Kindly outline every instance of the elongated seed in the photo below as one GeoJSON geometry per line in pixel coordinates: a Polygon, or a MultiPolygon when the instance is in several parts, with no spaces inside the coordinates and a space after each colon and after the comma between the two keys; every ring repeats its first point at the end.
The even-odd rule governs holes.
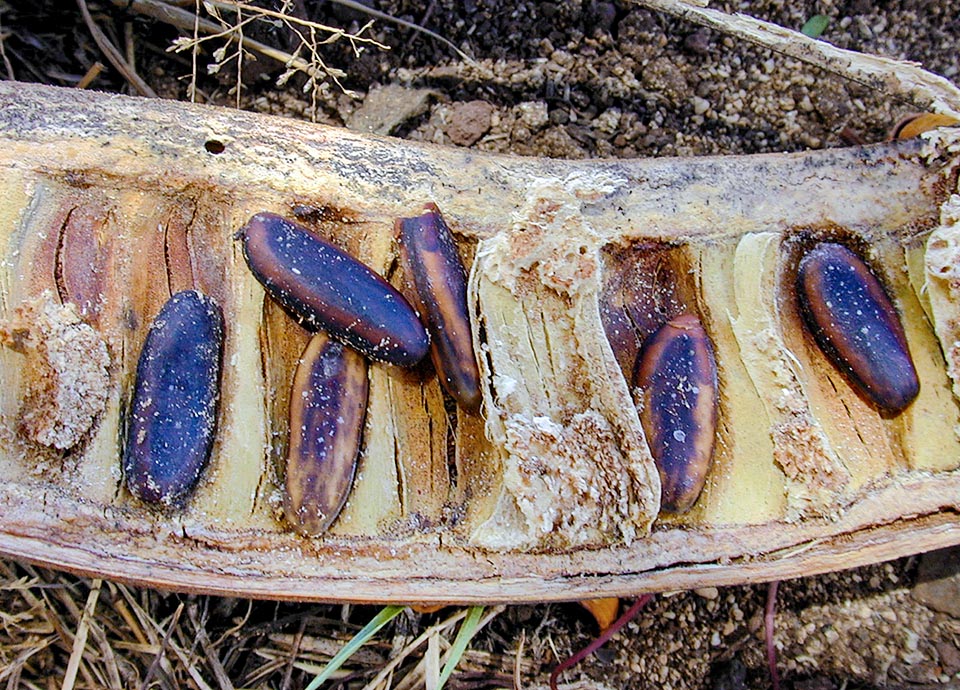
{"type": "Polygon", "coordinates": [[[662,488],[661,509],[673,513],[683,513],[693,506],[701,492],[712,460],[717,424],[717,367],[709,337],[696,316],[686,313],[673,319],[656,331],[644,345],[634,370],[633,385],[642,392],[641,421],[661,477],[662,488]]]}
{"type": "Polygon", "coordinates": [[[258,213],[238,233],[248,266],[270,295],[311,329],[321,329],[373,359],[403,366],[413,366],[427,354],[430,339],[413,309],[400,293],[370,268],[336,247],[322,240],[300,225],[272,213],[258,213]]]}
{"type": "Polygon", "coordinates": [[[290,401],[290,438],[286,470],[284,507],[287,518],[297,531],[312,536],[323,534],[338,516],[349,494],[353,482],[362,435],[368,395],[367,362],[360,354],[319,332],[310,341],[301,358],[295,374],[290,401]]]}
{"type": "Polygon", "coordinates": [[[879,408],[892,413],[900,412],[912,402],[919,393],[919,382],[899,316],[879,281],[866,264],[848,248],[836,243],[822,243],[805,255],[799,264],[798,287],[801,309],[806,324],[820,348],[838,369],[846,374],[851,383],[879,408]]]}
{"type": "Polygon", "coordinates": [[[129,416],[123,464],[127,488],[145,502],[177,506],[190,494],[209,458],[216,430],[224,329],[222,312],[214,300],[194,290],[176,293],[164,306],[156,317],[149,331],[139,358],[129,416]]]}
{"type": "Polygon", "coordinates": [[[481,402],[480,379],[474,350],[467,304],[467,281],[466,274],[451,233],[435,204],[425,204],[423,215],[398,219],[394,225],[400,244],[400,258],[407,276],[412,283],[412,298],[430,334],[430,355],[443,387],[464,409],[473,412],[478,410],[481,402]]]}

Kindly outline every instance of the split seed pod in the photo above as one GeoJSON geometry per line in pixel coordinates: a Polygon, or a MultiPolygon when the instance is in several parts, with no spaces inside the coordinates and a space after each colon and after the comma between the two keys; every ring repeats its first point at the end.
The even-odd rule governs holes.
{"type": "Polygon", "coordinates": [[[822,243],[806,254],[800,262],[797,283],[802,313],[806,324],[822,351],[859,391],[880,408],[891,413],[898,413],[908,406],[919,394],[919,382],[899,316],[879,281],[866,264],[847,247],[835,243],[822,243]]]}
{"type": "Polygon", "coordinates": [[[370,268],[338,248],[320,239],[304,227],[275,214],[259,212],[238,233],[249,268],[273,298],[301,320],[305,327],[315,330],[322,329],[338,340],[351,346],[372,359],[402,366],[413,366],[427,354],[430,339],[413,309],[400,293],[370,268]]]}
{"type": "Polygon", "coordinates": [[[477,412],[481,403],[480,378],[474,350],[467,304],[467,277],[451,233],[435,204],[426,204],[424,214],[416,217],[398,219],[394,225],[400,246],[400,256],[405,272],[413,287],[413,299],[430,335],[430,355],[443,387],[466,411],[477,412]]]}
{"type": "Polygon", "coordinates": [[[673,513],[684,513],[692,507],[702,491],[712,459],[716,435],[718,398],[717,367],[710,339],[695,315],[685,314],[673,319],[657,330],[644,345],[633,373],[633,387],[640,389],[642,397],[641,422],[661,477],[661,510],[673,513]]]}
{"type": "Polygon", "coordinates": [[[139,359],[130,410],[123,464],[127,488],[145,502],[171,506],[181,504],[194,488],[209,458],[216,430],[224,330],[222,312],[214,300],[194,290],[186,290],[176,294],[164,305],[151,326],[139,359]]]}
{"type": "Polygon", "coordinates": [[[320,333],[310,340],[301,358],[295,374],[290,401],[290,438],[286,469],[284,507],[287,518],[297,531],[310,536],[322,534],[336,519],[346,501],[353,483],[362,436],[368,396],[367,362],[358,352],[320,333]]]}

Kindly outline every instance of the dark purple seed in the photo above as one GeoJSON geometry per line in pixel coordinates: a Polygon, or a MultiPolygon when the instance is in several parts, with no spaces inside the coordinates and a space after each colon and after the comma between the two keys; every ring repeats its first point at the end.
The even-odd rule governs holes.
{"type": "Polygon", "coordinates": [[[717,366],[709,337],[697,318],[690,314],[684,314],[663,325],[645,342],[633,374],[633,386],[640,389],[642,397],[641,421],[661,477],[661,510],[674,513],[683,513],[692,507],[702,491],[713,456],[717,424],[717,366]]]}
{"type": "Polygon", "coordinates": [[[178,506],[190,494],[209,458],[216,430],[224,330],[222,313],[215,301],[193,289],[176,293],[163,307],[150,328],[139,359],[129,415],[123,464],[127,488],[144,502],[178,506]]]}
{"type": "Polygon", "coordinates": [[[864,396],[885,412],[898,413],[908,406],[919,394],[919,380],[911,357],[903,328],[897,313],[879,281],[864,262],[845,246],[833,243],[822,243],[808,253],[800,262],[798,274],[798,289],[802,314],[807,327],[826,356],[864,396]]]}
{"type": "Polygon", "coordinates": [[[290,401],[290,439],[286,470],[284,507],[287,518],[297,531],[310,536],[316,536],[326,531],[339,514],[349,494],[354,478],[361,441],[368,395],[367,362],[360,354],[323,334],[317,334],[311,339],[301,358],[295,374],[290,401]]]}
{"type": "Polygon", "coordinates": [[[444,388],[464,409],[473,412],[479,410],[481,402],[480,378],[474,350],[467,304],[467,277],[451,233],[435,204],[426,204],[424,213],[418,217],[397,219],[395,226],[400,245],[400,256],[407,278],[413,284],[412,297],[430,335],[430,352],[432,361],[444,388]]]}
{"type": "Polygon", "coordinates": [[[375,272],[340,249],[320,239],[304,227],[275,214],[259,212],[236,235],[243,242],[243,252],[250,269],[271,296],[290,312],[298,317],[307,328],[324,331],[373,359],[403,366],[413,366],[427,354],[430,339],[413,309],[400,293],[375,272]]]}

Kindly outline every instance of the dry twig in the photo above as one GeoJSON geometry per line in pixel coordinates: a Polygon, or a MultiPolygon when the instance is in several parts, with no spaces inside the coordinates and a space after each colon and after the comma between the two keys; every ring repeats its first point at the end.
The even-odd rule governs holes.
{"type": "Polygon", "coordinates": [[[6,53],[5,46],[5,42],[7,35],[3,29],[2,22],[0,22],[0,59],[2,59],[6,72],[7,78],[12,81],[15,80],[15,76],[12,65],[6,53]]]}
{"type": "Polygon", "coordinates": [[[158,97],[153,90],[134,70],[125,60],[119,51],[96,24],[91,16],[85,0],[77,0],[78,6],[85,23],[101,51],[110,62],[136,90],[141,96],[150,97],[158,97]]]}

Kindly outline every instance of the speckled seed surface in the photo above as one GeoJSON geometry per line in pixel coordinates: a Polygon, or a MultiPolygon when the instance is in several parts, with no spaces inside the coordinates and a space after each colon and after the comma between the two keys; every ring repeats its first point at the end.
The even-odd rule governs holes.
{"type": "Polygon", "coordinates": [[[637,363],[633,381],[634,387],[640,389],[642,402],[640,414],[646,436],[661,477],[662,484],[661,509],[673,513],[681,513],[690,509],[696,501],[704,485],[713,455],[717,422],[717,367],[709,337],[697,317],[691,314],[683,314],[665,324],[645,344],[637,363]]]}
{"type": "Polygon", "coordinates": [[[216,431],[224,325],[220,307],[210,298],[193,289],[176,294],[165,304],[151,326],[139,359],[130,410],[123,464],[127,488],[144,502],[177,505],[188,498],[208,460],[216,431]]]}
{"type": "Polygon", "coordinates": [[[800,264],[798,279],[801,306],[805,321],[821,349],[837,368],[845,373],[852,384],[881,409],[894,413],[900,412],[914,400],[919,392],[919,381],[898,314],[879,281],[866,264],[848,248],[834,243],[822,243],[805,255],[800,264]]]}
{"type": "Polygon", "coordinates": [[[362,436],[368,396],[367,364],[361,354],[321,333],[311,339],[301,358],[295,375],[290,398],[290,441],[286,471],[284,506],[287,519],[297,531],[312,536],[322,534],[336,519],[348,497],[354,478],[362,436]]]}
{"type": "Polygon", "coordinates": [[[321,329],[372,359],[402,366],[415,366],[427,353],[430,339],[413,309],[402,295],[373,270],[343,251],[318,237],[302,226],[273,213],[258,213],[236,235],[242,242],[244,255],[251,270],[270,295],[312,330],[321,329]]]}
{"type": "Polygon", "coordinates": [[[442,386],[467,411],[478,411],[481,401],[480,382],[467,305],[467,282],[466,273],[450,230],[435,204],[428,204],[419,217],[397,219],[396,227],[400,248],[400,255],[408,280],[412,285],[411,294],[431,337],[430,355],[442,386]]]}

